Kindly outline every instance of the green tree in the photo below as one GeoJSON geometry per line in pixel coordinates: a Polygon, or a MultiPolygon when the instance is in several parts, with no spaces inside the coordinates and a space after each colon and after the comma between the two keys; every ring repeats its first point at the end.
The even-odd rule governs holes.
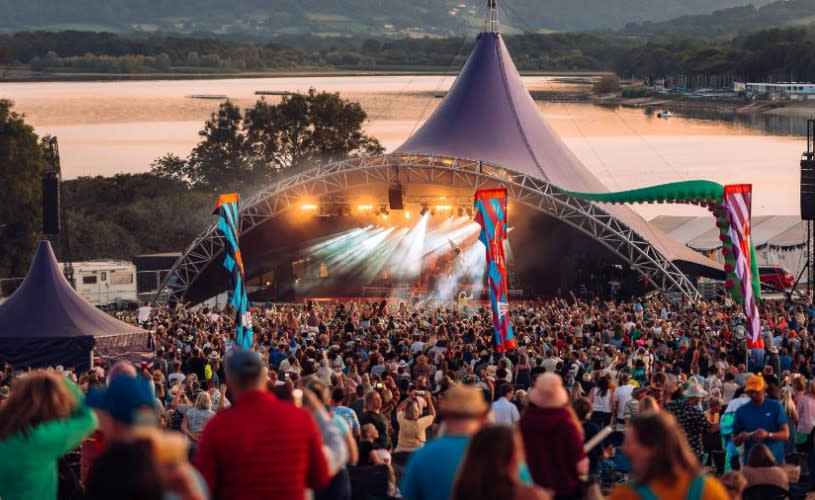
{"type": "Polygon", "coordinates": [[[26,273],[40,228],[41,206],[41,176],[48,167],[39,145],[37,136],[32,127],[26,124],[23,116],[12,110],[13,104],[10,100],[0,99],[0,185],[3,193],[0,197],[0,276],[22,276],[26,273]]]}
{"type": "Polygon", "coordinates": [[[313,88],[306,94],[299,93],[284,97],[279,104],[273,105],[261,100],[246,112],[244,122],[248,146],[254,161],[264,163],[267,177],[287,168],[334,162],[355,154],[377,154],[384,151],[379,141],[363,133],[362,127],[368,116],[358,103],[342,99],[338,93],[318,92],[313,88]]]}
{"type": "Polygon", "coordinates": [[[618,92],[620,89],[620,78],[616,75],[605,75],[598,80],[593,86],[593,90],[595,94],[602,95],[614,93],[618,92]]]}
{"type": "Polygon", "coordinates": [[[284,97],[279,104],[271,104],[261,99],[242,116],[240,109],[229,101],[223,103],[218,112],[213,114],[199,135],[203,138],[186,160],[169,153],[153,161],[151,172],[158,176],[182,181],[193,187],[215,191],[239,188],[248,184],[270,179],[285,169],[338,161],[354,154],[377,154],[383,151],[381,143],[363,133],[362,128],[367,116],[358,103],[341,99],[338,93],[318,92],[312,88],[307,94],[295,94],[284,97]]]}

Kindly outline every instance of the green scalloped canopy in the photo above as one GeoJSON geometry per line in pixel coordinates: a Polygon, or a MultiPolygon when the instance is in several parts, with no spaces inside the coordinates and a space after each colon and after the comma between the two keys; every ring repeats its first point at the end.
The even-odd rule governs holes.
{"type": "Polygon", "coordinates": [[[613,203],[640,203],[674,201],[676,202],[709,201],[721,202],[724,194],[724,186],[715,182],[703,180],[691,180],[664,184],[631,190],[605,193],[590,193],[563,191],[569,195],[593,201],[613,203]]]}

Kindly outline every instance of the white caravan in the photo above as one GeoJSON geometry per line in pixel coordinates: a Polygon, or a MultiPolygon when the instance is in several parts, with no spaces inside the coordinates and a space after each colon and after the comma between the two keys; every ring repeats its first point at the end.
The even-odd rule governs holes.
{"type": "Polygon", "coordinates": [[[128,261],[108,260],[94,260],[73,263],[75,288],[78,293],[92,304],[98,306],[104,306],[126,302],[134,302],[138,301],[136,281],[136,266],[128,261]]]}

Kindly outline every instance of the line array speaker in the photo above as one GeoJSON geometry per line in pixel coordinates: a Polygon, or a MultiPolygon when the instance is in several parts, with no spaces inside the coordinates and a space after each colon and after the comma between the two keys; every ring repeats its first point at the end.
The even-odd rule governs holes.
{"type": "Polygon", "coordinates": [[[405,194],[403,189],[401,185],[397,185],[390,187],[388,192],[389,198],[389,206],[390,210],[403,210],[405,206],[405,194]]]}
{"type": "Polygon", "coordinates": [[[802,220],[815,220],[815,159],[806,158],[801,160],[801,178],[800,201],[801,214],[802,220]]]}

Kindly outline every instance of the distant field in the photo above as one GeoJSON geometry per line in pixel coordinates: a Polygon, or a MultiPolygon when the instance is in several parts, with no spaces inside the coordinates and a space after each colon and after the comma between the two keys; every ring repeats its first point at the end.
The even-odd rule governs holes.
{"type": "Polygon", "coordinates": [[[60,24],[34,25],[30,25],[25,28],[31,30],[51,31],[55,32],[62,31],[79,31],[102,32],[120,33],[123,31],[120,28],[109,25],[86,23],[58,23],[60,24]]]}
{"type": "Polygon", "coordinates": [[[316,22],[348,22],[352,20],[346,16],[335,14],[311,13],[306,13],[306,17],[310,20],[316,22]]]}

